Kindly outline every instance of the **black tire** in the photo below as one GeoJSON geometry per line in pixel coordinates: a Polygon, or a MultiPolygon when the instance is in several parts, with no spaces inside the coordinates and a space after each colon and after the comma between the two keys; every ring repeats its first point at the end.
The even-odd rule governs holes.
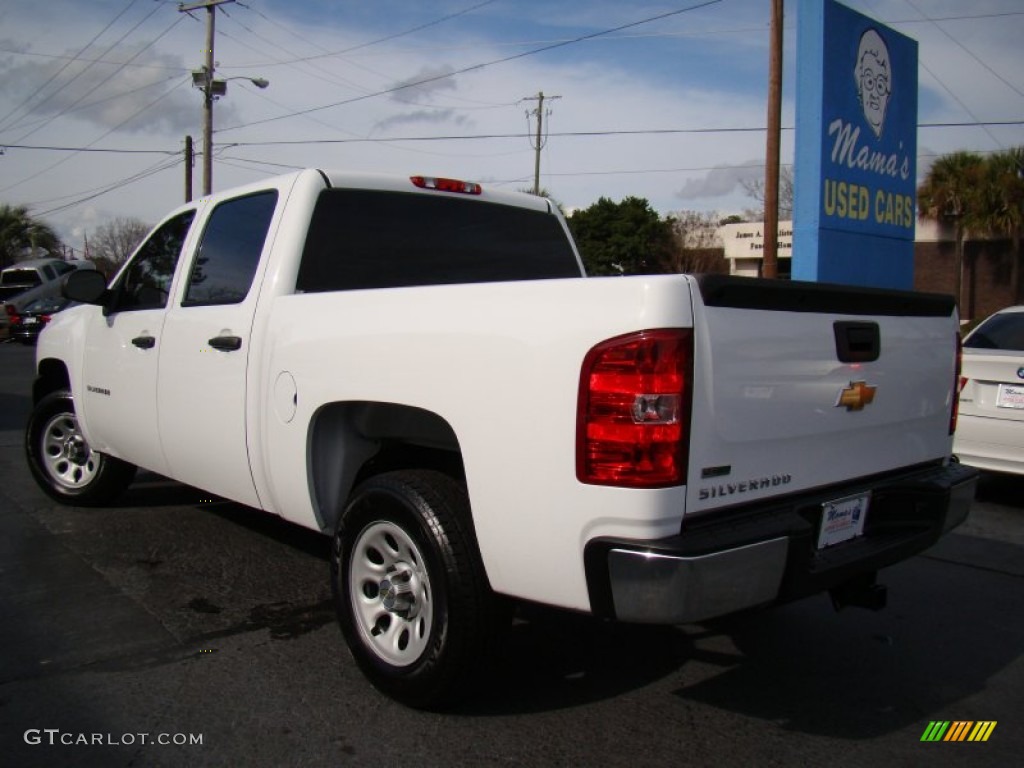
{"type": "Polygon", "coordinates": [[[136,469],[133,465],[91,449],[79,430],[72,396],[67,390],[61,390],[46,395],[35,405],[26,428],[26,455],[32,475],[44,492],[57,501],[75,506],[102,506],[112,501],[131,483],[136,469]]]}
{"type": "Polygon", "coordinates": [[[378,690],[406,705],[419,708],[435,708],[450,705],[468,695],[482,678],[511,616],[508,602],[492,593],[486,577],[474,535],[466,491],[462,485],[440,472],[409,470],[383,474],[367,480],[355,491],[337,526],[331,562],[332,591],[340,625],[353,656],[363,673],[378,690]]]}

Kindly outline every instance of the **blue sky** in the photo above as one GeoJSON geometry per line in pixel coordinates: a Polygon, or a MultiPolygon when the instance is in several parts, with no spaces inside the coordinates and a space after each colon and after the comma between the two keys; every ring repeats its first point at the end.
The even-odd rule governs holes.
{"type": "MultiPolygon", "coordinates": [[[[755,205],[738,181],[763,175],[770,0],[631,2],[575,0],[336,0],[247,0],[220,6],[215,47],[219,77],[265,77],[271,84],[265,91],[235,79],[215,108],[215,190],[304,166],[457,176],[515,190],[532,185],[534,154],[527,135],[534,127],[525,114],[537,104],[522,100],[541,91],[549,96],[548,135],[542,156],[542,186],[568,207],[587,207],[600,197],[643,196],[662,214],[685,209],[734,213],[755,205]],[[395,92],[397,85],[427,81],[395,92]]],[[[180,14],[176,2],[152,0],[49,0],[45,3],[0,1],[0,202],[29,205],[78,248],[90,230],[117,216],[135,216],[153,223],[184,199],[181,151],[186,132],[200,142],[201,98],[188,73],[202,64],[206,13],[180,14]]],[[[920,41],[920,124],[1024,121],[1024,4],[1019,0],[851,0],[847,4],[920,41]]],[[[919,129],[919,172],[937,155],[962,148],[982,152],[1024,144],[1024,125],[919,129]]],[[[793,126],[797,0],[786,2],[783,126],[793,126]]],[[[793,160],[793,132],[783,134],[783,163],[793,160]]]]}

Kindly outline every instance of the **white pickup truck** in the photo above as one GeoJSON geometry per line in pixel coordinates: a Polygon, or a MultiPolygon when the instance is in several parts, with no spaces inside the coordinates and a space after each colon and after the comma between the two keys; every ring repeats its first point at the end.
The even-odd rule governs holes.
{"type": "Polygon", "coordinates": [[[548,200],[439,177],[390,178],[307,170],[205,198],[178,209],[158,225],[108,287],[96,272],[72,273],[63,290],[83,305],[57,315],[39,339],[33,411],[25,439],[30,468],[45,492],[64,503],[99,506],[123,489],[139,466],[334,537],[331,577],[340,624],[355,660],[378,689],[413,706],[433,706],[458,697],[478,679],[514,597],[627,622],[686,623],[830,590],[837,605],[882,606],[885,594],[875,572],[924,550],[968,515],[977,472],[950,461],[958,361],[958,321],[950,297],[732,277],[675,275],[587,279],[563,217],[548,200]]]}

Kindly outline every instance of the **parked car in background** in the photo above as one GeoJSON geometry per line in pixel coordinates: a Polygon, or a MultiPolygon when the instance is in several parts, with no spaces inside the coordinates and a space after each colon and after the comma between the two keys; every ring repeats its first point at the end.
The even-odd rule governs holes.
{"type": "Polygon", "coordinates": [[[0,313],[0,338],[5,330],[9,333],[13,315],[17,314],[35,300],[61,297],[61,285],[63,277],[72,272],[82,269],[95,270],[95,265],[89,260],[76,260],[66,261],[54,258],[44,258],[23,261],[0,271],[0,313]]]}
{"type": "Polygon", "coordinates": [[[51,297],[32,301],[21,310],[9,316],[10,323],[9,330],[9,338],[19,341],[25,344],[34,344],[37,340],[40,332],[50,321],[53,315],[67,308],[73,304],[69,299],[62,297],[51,297]]]}
{"type": "Polygon", "coordinates": [[[60,281],[65,275],[78,269],[97,269],[91,261],[79,260],[66,261],[54,258],[44,258],[24,261],[0,271],[0,302],[6,305],[12,305],[19,311],[30,302],[40,298],[60,296],[60,281]]]}
{"type": "Polygon", "coordinates": [[[1002,309],[986,319],[965,337],[959,400],[960,405],[959,420],[954,442],[954,452],[963,463],[990,471],[1024,474],[1024,305],[1002,309]]]}
{"type": "Polygon", "coordinates": [[[60,277],[72,271],[76,268],[74,263],[52,258],[43,258],[24,261],[0,271],[0,301],[6,302],[31,289],[39,287],[45,284],[58,281],[60,277]]]}

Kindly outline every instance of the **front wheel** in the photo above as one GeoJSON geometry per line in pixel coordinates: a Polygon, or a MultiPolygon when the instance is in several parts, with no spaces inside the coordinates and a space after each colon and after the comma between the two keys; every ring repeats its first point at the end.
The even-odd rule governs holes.
{"type": "Polygon", "coordinates": [[[334,541],[332,564],[332,586],[339,623],[357,664],[375,687],[398,701],[414,707],[435,707],[449,704],[466,695],[482,678],[508,617],[506,604],[491,592],[477,548],[465,488],[444,474],[427,471],[396,471],[369,479],[357,489],[340,519],[334,541]]]}
{"type": "Polygon", "coordinates": [[[44,492],[53,498],[64,503],[82,506],[99,506],[111,501],[124,490],[134,477],[135,466],[96,451],[88,445],[79,427],[71,394],[66,391],[56,391],[42,398],[32,412],[26,430],[26,454],[31,473],[44,492]]]}

